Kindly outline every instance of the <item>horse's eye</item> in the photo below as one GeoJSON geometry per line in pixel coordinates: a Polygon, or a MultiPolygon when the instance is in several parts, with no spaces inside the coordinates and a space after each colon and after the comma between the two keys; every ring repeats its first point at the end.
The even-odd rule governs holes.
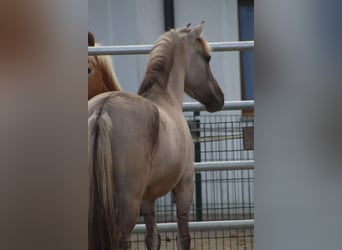
{"type": "Polygon", "coordinates": [[[91,70],[88,66],[88,74],[92,73],[91,72],[91,70]]]}

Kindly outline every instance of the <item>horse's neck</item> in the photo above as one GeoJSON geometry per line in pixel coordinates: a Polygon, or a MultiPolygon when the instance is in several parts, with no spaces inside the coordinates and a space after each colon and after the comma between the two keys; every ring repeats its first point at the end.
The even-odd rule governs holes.
{"type": "Polygon", "coordinates": [[[154,74],[145,76],[143,83],[153,83],[153,86],[145,87],[148,89],[141,93],[144,97],[148,99],[159,107],[170,110],[182,112],[182,103],[183,99],[184,91],[185,69],[188,62],[186,57],[185,48],[181,46],[177,46],[177,49],[173,50],[172,59],[166,60],[173,62],[164,70],[155,71],[154,74]],[[169,75],[164,75],[166,71],[169,75]]]}
{"type": "Polygon", "coordinates": [[[187,61],[185,57],[184,51],[178,50],[179,51],[175,51],[173,61],[166,85],[166,91],[165,95],[168,100],[171,107],[176,109],[182,112],[182,106],[184,91],[185,70],[187,61]]]}
{"type": "Polygon", "coordinates": [[[178,106],[182,106],[184,91],[184,87],[185,73],[184,66],[175,62],[172,67],[168,80],[167,87],[167,91],[168,93],[171,97],[174,102],[174,104],[178,106]]]}
{"type": "Polygon", "coordinates": [[[180,70],[177,65],[173,65],[169,75],[167,84],[165,89],[155,88],[151,89],[151,90],[147,96],[144,96],[159,107],[170,112],[174,113],[178,112],[182,113],[182,106],[184,91],[184,79],[185,77],[184,70],[180,70]]]}
{"type": "Polygon", "coordinates": [[[117,91],[121,90],[117,79],[114,71],[110,68],[108,68],[102,67],[102,72],[104,83],[106,86],[107,91],[117,91]]]}
{"type": "Polygon", "coordinates": [[[107,87],[103,84],[105,83],[100,82],[88,87],[88,100],[95,96],[104,92],[108,91],[107,87]]]}

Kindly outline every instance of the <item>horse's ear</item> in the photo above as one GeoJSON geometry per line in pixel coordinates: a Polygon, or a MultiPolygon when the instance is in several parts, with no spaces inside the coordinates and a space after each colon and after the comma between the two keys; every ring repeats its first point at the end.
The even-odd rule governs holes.
{"type": "Polygon", "coordinates": [[[204,25],[204,21],[203,21],[191,31],[190,34],[196,38],[198,38],[201,34],[203,30],[204,25]]]}
{"type": "Polygon", "coordinates": [[[193,29],[190,28],[191,24],[192,23],[188,23],[186,27],[178,28],[177,31],[179,31],[181,33],[188,33],[193,29]]]}
{"type": "Polygon", "coordinates": [[[88,46],[95,46],[95,38],[92,32],[88,31],[88,46]]]}

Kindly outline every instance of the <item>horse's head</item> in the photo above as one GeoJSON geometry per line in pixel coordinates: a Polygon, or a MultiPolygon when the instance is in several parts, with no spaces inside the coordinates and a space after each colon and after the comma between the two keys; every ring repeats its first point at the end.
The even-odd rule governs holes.
{"type": "MultiPolygon", "coordinates": [[[[111,59],[109,56],[88,56],[88,100],[94,96],[107,91],[117,91],[121,89],[116,76],[115,72],[113,71],[111,59]]],[[[93,47],[97,45],[95,41],[94,35],[90,32],[88,32],[88,46],[93,47]]]]}
{"type": "Polygon", "coordinates": [[[224,102],[224,95],[215,78],[213,75],[209,64],[211,56],[210,55],[210,50],[207,42],[201,34],[203,29],[204,21],[196,27],[192,29],[188,26],[178,31],[187,33],[187,38],[189,46],[189,56],[188,67],[185,79],[185,91],[188,95],[202,103],[206,107],[207,111],[211,112],[215,112],[221,110],[223,106],[224,102]]]}
{"type": "MultiPolygon", "coordinates": [[[[102,77],[102,71],[98,65],[96,56],[88,56],[88,100],[92,98],[94,96],[104,91],[106,86],[103,82],[102,77]]],[[[94,47],[95,45],[95,39],[94,35],[90,32],[88,32],[88,46],[90,47],[94,47]]]]}

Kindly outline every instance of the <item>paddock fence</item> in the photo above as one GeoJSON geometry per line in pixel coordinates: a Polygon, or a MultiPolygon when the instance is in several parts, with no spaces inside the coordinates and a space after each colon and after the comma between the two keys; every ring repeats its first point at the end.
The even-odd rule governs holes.
{"type": "MultiPolygon", "coordinates": [[[[236,114],[231,114],[223,112],[213,115],[202,113],[205,109],[202,105],[196,102],[187,102],[182,105],[193,138],[195,150],[195,171],[194,184],[195,188],[194,199],[190,214],[190,222],[189,226],[192,240],[191,249],[230,249],[234,250],[254,248],[254,194],[254,115],[236,114]]],[[[161,236],[161,249],[177,249],[176,242],[177,227],[176,222],[176,208],[172,193],[168,193],[167,195],[158,199],[156,203],[156,217],[158,230],[161,236]]],[[[88,47],[88,55],[129,55],[148,54],[152,48],[152,45],[128,45],[124,46],[112,46],[88,47]]],[[[254,49],[254,41],[246,41],[242,42],[229,42],[209,43],[213,52],[228,51],[238,51],[254,49]]],[[[132,237],[133,249],[146,249],[144,244],[146,230],[142,217],[139,217],[138,222],[133,231],[132,237]]],[[[223,110],[254,110],[254,101],[225,101],[223,110]]]]}

